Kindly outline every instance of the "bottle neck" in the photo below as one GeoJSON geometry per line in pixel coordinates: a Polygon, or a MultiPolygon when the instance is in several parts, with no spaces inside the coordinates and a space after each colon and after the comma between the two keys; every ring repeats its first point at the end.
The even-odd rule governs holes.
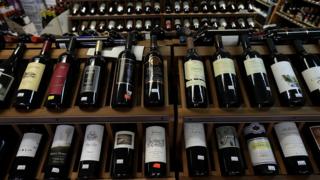
{"type": "Polygon", "coordinates": [[[74,54],[76,46],[76,37],[71,37],[71,38],[68,45],[67,52],[71,53],[69,54],[74,54]]]}
{"type": "Polygon", "coordinates": [[[241,35],[240,38],[243,49],[244,50],[251,50],[251,46],[247,35],[241,35]]]}
{"type": "Polygon", "coordinates": [[[150,45],[151,50],[157,50],[158,48],[157,40],[157,36],[153,35],[152,34],[151,41],[151,47],[150,45]]]}
{"type": "Polygon", "coordinates": [[[103,42],[100,40],[99,40],[96,42],[95,53],[93,54],[97,55],[101,55],[102,53],[103,42]]]}
{"type": "Polygon", "coordinates": [[[304,49],[302,40],[295,40],[293,41],[294,45],[294,46],[296,50],[299,54],[307,54],[306,50],[304,49]]]}
{"type": "Polygon", "coordinates": [[[133,36],[135,36],[131,33],[129,33],[127,38],[127,42],[126,43],[125,48],[127,51],[131,51],[132,47],[133,36]]]}
{"type": "Polygon", "coordinates": [[[195,51],[194,42],[192,37],[187,37],[187,48],[188,52],[193,51],[195,51]]]}
{"type": "Polygon", "coordinates": [[[46,40],[44,43],[44,44],[40,53],[40,55],[45,56],[49,56],[50,51],[52,46],[52,40],[46,40]]]}
{"type": "Polygon", "coordinates": [[[269,38],[267,38],[267,43],[269,50],[271,54],[278,54],[278,52],[275,46],[273,39],[269,38]]]}
{"type": "Polygon", "coordinates": [[[221,37],[220,35],[216,35],[214,38],[215,42],[215,46],[217,50],[223,50],[224,48],[221,37]]]}

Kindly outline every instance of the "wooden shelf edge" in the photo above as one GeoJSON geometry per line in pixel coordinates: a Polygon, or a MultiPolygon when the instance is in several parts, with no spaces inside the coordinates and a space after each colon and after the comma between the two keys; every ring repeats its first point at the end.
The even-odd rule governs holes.
{"type": "Polygon", "coordinates": [[[313,25],[308,23],[302,22],[297,20],[292,17],[291,17],[286,13],[279,11],[277,11],[276,14],[285,19],[297,25],[298,26],[303,27],[301,28],[311,27],[315,28],[317,27],[313,25]]]}

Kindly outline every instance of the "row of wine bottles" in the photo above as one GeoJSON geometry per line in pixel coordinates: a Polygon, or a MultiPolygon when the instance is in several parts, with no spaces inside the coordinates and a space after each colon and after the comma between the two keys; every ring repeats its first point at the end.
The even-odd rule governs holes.
{"type": "MultiPolygon", "coordinates": [[[[228,125],[229,126],[218,125],[215,129],[216,143],[209,147],[217,146],[221,174],[224,176],[235,176],[244,175],[247,167],[243,153],[244,148],[249,154],[252,167],[255,175],[275,175],[279,174],[279,163],[274,154],[274,147],[270,141],[270,136],[266,134],[266,130],[263,124],[257,123],[251,123],[244,127],[243,134],[247,147],[242,147],[235,127],[228,125]]],[[[277,140],[274,142],[281,150],[282,157],[287,173],[291,175],[305,175],[312,174],[313,170],[309,155],[295,122],[282,122],[274,125],[273,131],[277,140]]],[[[186,123],[184,126],[185,145],[188,164],[189,176],[208,176],[209,174],[209,149],[206,141],[204,125],[200,123],[186,123]]],[[[303,130],[308,144],[311,149],[314,159],[320,167],[319,158],[320,152],[319,145],[320,125],[311,124],[306,126],[303,130]]]]}
{"type": "MultiPolygon", "coordinates": [[[[238,64],[243,71],[241,74],[244,80],[246,89],[251,105],[255,107],[271,107],[274,103],[274,95],[271,88],[265,64],[266,60],[263,60],[261,55],[257,52],[251,49],[250,43],[246,35],[240,35],[241,43],[243,47],[243,53],[238,64]]],[[[224,48],[222,43],[221,36],[216,35],[215,38],[216,51],[211,60],[212,64],[213,76],[215,80],[215,86],[220,107],[226,108],[233,107],[239,107],[242,101],[239,84],[239,74],[237,74],[235,63],[230,54],[224,48]]],[[[270,50],[270,55],[268,63],[278,90],[278,96],[283,106],[303,106],[305,103],[305,95],[302,91],[301,86],[294,69],[291,63],[291,59],[277,51],[273,39],[267,38],[267,44],[270,50]]],[[[193,43],[193,39],[188,36],[188,48],[187,55],[184,62],[184,71],[185,87],[187,107],[192,108],[204,108],[208,106],[208,96],[206,72],[203,61],[197,53],[193,43]]],[[[320,99],[320,84],[318,83],[320,78],[320,60],[317,55],[309,54],[304,48],[301,40],[294,40],[293,44],[298,55],[295,63],[297,69],[301,74],[308,88],[310,98],[315,105],[319,105],[320,99]]]]}
{"type": "MultiPolygon", "coordinates": [[[[34,179],[38,170],[39,164],[44,154],[44,150],[49,139],[47,134],[43,129],[35,127],[31,127],[24,133],[17,151],[12,165],[9,171],[9,179],[34,179]]],[[[68,179],[72,159],[74,158],[74,154],[76,141],[80,141],[74,126],[70,125],[57,125],[52,143],[49,149],[44,169],[45,179],[68,179]]],[[[134,167],[135,161],[139,159],[136,156],[137,144],[136,131],[135,127],[119,125],[115,127],[114,141],[111,154],[110,171],[111,178],[130,178],[134,177],[134,167]]],[[[78,167],[78,179],[91,179],[100,178],[100,173],[103,167],[102,165],[103,157],[107,158],[104,146],[107,142],[107,139],[104,126],[97,124],[87,125],[83,140],[82,149],[78,167]]],[[[167,177],[167,153],[166,130],[164,126],[150,125],[145,128],[144,161],[144,172],[146,177],[167,177]]],[[[3,153],[10,151],[16,146],[12,145],[19,143],[10,141],[10,137],[6,137],[0,136],[0,141],[3,142],[0,148],[0,157],[4,157],[8,155],[3,153]]],[[[7,167],[7,162],[1,161],[0,167],[7,167]]]]}

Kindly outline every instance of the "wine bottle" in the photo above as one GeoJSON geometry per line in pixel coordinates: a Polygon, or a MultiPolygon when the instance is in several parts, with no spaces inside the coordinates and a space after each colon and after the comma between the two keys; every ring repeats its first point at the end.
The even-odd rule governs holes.
{"type": "Polygon", "coordinates": [[[150,126],[146,128],[145,154],[145,160],[144,164],[145,172],[145,176],[151,178],[158,178],[165,177],[166,175],[167,162],[166,161],[166,137],[165,128],[161,126],[150,126]]]}
{"type": "Polygon", "coordinates": [[[79,171],[78,175],[78,179],[95,179],[99,178],[99,172],[101,165],[100,158],[101,160],[101,151],[103,142],[104,130],[104,126],[100,125],[88,125],[86,128],[85,136],[80,159],[79,171]]]}
{"type": "Polygon", "coordinates": [[[52,70],[52,64],[49,56],[52,43],[55,39],[51,36],[47,36],[41,51],[40,55],[33,57],[30,63],[28,64],[21,81],[16,95],[15,107],[18,109],[29,109],[36,108],[40,106],[42,102],[44,94],[46,90],[52,70]]]}
{"type": "Polygon", "coordinates": [[[171,31],[172,29],[172,20],[170,19],[166,19],[165,22],[165,30],[167,31],[171,31]]]}
{"type": "Polygon", "coordinates": [[[267,42],[268,46],[270,50],[271,55],[271,59],[273,60],[271,67],[272,72],[278,88],[281,103],[284,105],[289,106],[303,106],[305,102],[304,96],[300,87],[300,85],[297,79],[294,71],[291,65],[289,58],[284,55],[279,53],[276,48],[272,39],[268,37],[267,42]]]}
{"type": "Polygon", "coordinates": [[[79,61],[75,59],[76,37],[72,37],[69,42],[67,50],[59,56],[58,61],[53,72],[50,82],[49,87],[46,104],[46,107],[50,109],[54,109],[58,110],[64,108],[70,107],[72,98],[73,90],[79,71],[80,65],[79,61]]]}
{"type": "Polygon", "coordinates": [[[90,30],[95,31],[96,31],[96,27],[97,25],[96,21],[91,21],[89,27],[90,30]]]}
{"type": "Polygon", "coordinates": [[[238,0],[237,3],[237,7],[238,11],[243,11],[245,8],[245,1],[243,0],[238,0]]]}
{"type": "Polygon", "coordinates": [[[104,21],[100,21],[97,26],[97,31],[100,33],[102,33],[106,31],[106,22],[104,21]]]}
{"type": "Polygon", "coordinates": [[[126,30],[128,31],[132,31],[133,29],[133,20],[128,20],[126,24],[126,30]]]}
{"type": "Polygon", "coordinates": [[[209,22],[207,18],[202,18],[200,23],[202,28],[207,27],[209,26],[209,22]]]}
{"type": "Polygon", "coordinates": [[[124,6],[122,2],[120,0],[118,3],[117,1],[117,6],[116,10],[117,14],[121,15],[122,14],[124,13],[124,6]]]}
{"type": "Polygon", "coordinates": [[[151,40],[151,45],[150,52],[145,56],[144,61],[144,106],[149,107],[159,106],[163,106],[164,104],[164,86],[163,81],[164,77],[163,72],[163,60],[162,55],[161,55],[157,45],[157,37],[156,35],[152,35],[151,40]]]}
{"type": "Polygon", "coordinates": [[[237,21],[240,29],[246,29],[246,27],[247,29],[246,24],[243,18],[239,18],[237,21]]]}
{"type": "Polygon", "coordinates": [[[108,30],[114,30],[115,28],[115,21],[114,20],[110,20],[108,24],[108,30]]]}
{"type": "Polygon", "coordinates": [[[135,25],[135,30],[140,31],[143,29],[142,21],[143,20],[140,19],[136,20],[135,25]]]}
{"type": "Polygon", "coordinates": [[[94,55],[87,60],[83,73],[83,74],[80,86],[80,91],[78,99],[79,99],[79,104],[80,108],[88,108],[99,107],[101,104],[102,93],[106,68],[106,63],[105,59],[102,55],[103,42],[100,40],[96,42],[96,45],[94,55]]]}
{"type": "Polygon", "coordinates": [[[217,128],[216,129],[217,141],[218,147],[219,159],[220,163],[220,167],[222,175],[226,176],[243,175],[245,171],[244,161],[240,150],[240,146],[237,135],[236,130],[233,126],[221,126],[217,128]]]}
{"type": "Polygon", "coordinates": [[[193,8],[192,9],[193,13],[198,13],[200,11],[199,2],[198,4],[197,0],[191,0],[191,3],[193,8]]]}
{"type": "Polygon", "coordinates": [[[15,49],[11,55],[8,60],[5,61],[0,64],[0,108],[8,108],[12,99],[11,99],[16,87],[15,82],[17,82],[18,76],[17,78],[18,72],[18,62],[22,60],[24,53],[26,49],[26,46],[24,42],[19,42],[21,43],[18,43],[15,49]]]}
{"type": "Polygon", "coordinates": [[[211,18],[210,21],[211,27],[215,28],[213,29],[218,29],[219,27],[218,22],[216,18],[211,18]]]}
{"type": "Polygon", "coordinates": [[[235,4],[234,0],[228,0],[227,5],[227,10],[230,12],[236,12],[237,10],[236,4],[235,4]]]}
{"type": "Polygon", "coordinates": [[[247,6],[248,12],[254,12],[254,7],[253,9],[254,6],[251,0],[248,0],[247,2],[247,6]]]}
{"type": "Polygon", "coordinates": [[[109,4],[108,13],[108,14],[112,15],[116,13],[116,8],[115,1],[113,1],[109,4]]]}
{"type": "Polygon", "coordinates": [[[212,13],[216,13],[218,10],[218,6],[216,0],[210,0],[209,3],[209,8],[212,13]]]}
{"type": "Polygon", "coordinates": [[[118,58],[116,66],[116,71],[112,97],[112,104],[111,104],[113,108],[122,107],[132,107],[135,93],[134,91],[135,89],[135,72],[136,58],[134,54],[132,52],[132,48],[133,38],[134,34],[130,33],[129,32],[125,48],[125,50],[121,52],[118,58]]]}
{"type": "Polygon", "coordinates": [[[152,8],[151,1],[149,0],[145,0],[144,3],[144,11],[147,15],[148,14],[152,13],[153,9],[152,8]]]}
{"type": "Polygon", "coordinates": [[[78,22],[74,22],[72,23],[71,32],[74,34],[78,33],[79,25],[79,23],[78,22]]]}
{"type": "Polygon", "coordinates": [[[133,176],[134,156],[135,142],[134,144],[135,138],[135,133],[136,132],[127,130],[128,131],[120,130],[122,131],[117,131],[115,134],[115,139],[111,160],[111,177],[114,178],[130,178],[133,176]]]}
{"type": "Polygon", "coordinates": [[[89,23],[88,21],[82,21],[80,28],[80,32],[83,32],[88,29],[89,23]]]}
{"type": "Polygon", "coordinates": [[[279,173],[278,166],[273,153],[269,140],[266,135],[266,131],[263,125],[259,123],[252,123],[245,127],[244,132],[245,138],[247,142],[250,157],[253,167],[255,175],[276,175],[279,173]]]}
{"type": "Polygon", "coordinates": [[[83,16],[87,15],[89,11],[89,4],[86,2],[84,2],[81,6],[80,11],[80,15],[83,16]]]}
{"type": "Polygon", "coordinates": [[[105,15],[106,13],[106,8],[107,10],[106,5],[106,3],[102,2],[99,6],[97,14],[98,13],[100,15],[105,15]]]}
{"type": "Polygon", "coordinates": [[[202,0],[200,3],[200,9],[202,13],[207,13],[209,9],[208,5],[207,0],[202,0]]]}
{"type": "Polygon", "coordinates": [[[200,23],[198,19],[196,18],[195,17],[192,21],[192,27],[194,30],[198,30],[200,26],[200,23]]]}
{"type": "Polygon", "coordinates": [[[252,18],[247,18],[247,23],[250,28],[255,28],[256,26],[256,24],[252,18]]]}
{"type": "Polygon", "coordinates": [[[299,131],[295,123],[293,122],[282,122],[275,125],[274,128],[275,131],[282,150],[282,154],[286,167],[288,174],[304,175],[311,174],[313,171],[308,155],[303,142],[299,133],[299,131]]]}
{"type": "Polygon", "coordinates": [[[187,157],[188,168],[189,172],[189,176],[207,176],[209,173],[209,164],[208,151],[206,141],[204,128],[203,124],[199,123],[185,123],[184,126],[184,131],[185,145],[187,157]]]}
{"type": "Polygon", "coordinates": [[[71,160],[72,152],[72,147],[74,136],[74,127],[69,125],[58,125],[56,128],[55,134],[53,140],[48,157],[48,162],[45,169],[45,179],[67,179],[70,167],[69,164],[71,160]]]}
{"type": "Polygon", "coordinates": [[[145,21],[144,27],[145,31],[150,31],[152,29],[152,25],[151,20],[147,19],[145,21]]]}
{"type": "Polygon", "coordinates": [[[124,29],[124,23],[123,25],[124,22],[120,20],[120,21],[117,22],[116,29],[118,32],[122,32],[124,29]]]}
{"type": "Polygon", "coordinates": [[[74,16],[79,14],[80,8],[80,4],[78,3],[74,3],[72,9],[71,14],[74,15],[74,16]]]}
{"type": "Polygon", "coordinates": [[[169,13],[168,14],[172,12],[171,4],[171,0],[166,0],[165,3],[165,13],[169,13]]]}
{"type": "Polygon", "coordinates": [[[141,1],[137,1],[135,5],[135,10],[136,14],[142,14],[143,9],[142,8],[142,2],[141,1]]]}
{"type": "Polygon", "coordinates": [[[190,29],[191,28],[191,24],[189,19],[184,19],[183,26],[186,28],[190,29]]]}
{"type": "Polygon", "coordinates": [[[218,4],[219,6],[219,11],[222,12],[226,12],[227,10],[227,6],[224,0],[219,0],[218,4]]]}
{"type": "Polygon", "coordinates": [[[312,153],[314,159],[317,164],[318,167],[320,167],[320,140],[320,128],[319,123],[311,123],[313,124],[307,123],[309,124],[304,125],[304,132],[305,138],[307,141],[312,153]]]}
{"type": "Polygon", "coordinates": [[[92,2],[90,5],[89,14],[91,15],[95,15],[97,12],[97,8],[98,6],[96,2],[92,2]]]}
{"type": "Polygon", "coordinates": [[[227,29],[237,29],[238,28],[236,23],[235,19],[232,18],[228,20],[229,23],[227,25],[227,29]]]}
{"type": "Polygon", "coordinates": [[[133,14],[134,12],[134,7],[132,2],[128,2],[127,5],[127,12],[126,10],[127,14],[133,14]]]}
{"type": "Polygon", "coordinates": [[[156,0],[154,3],[154,13],[159,14],[161,11],[161,5],[159,1],[160,0],[156,0]]]}
{"type": "Polygon", "coordinates": [[[41,156],[41,153],[46,141],[46,136],[42,131],[42,130],[35,128],[33,128],[23,134],[22,141],[21,139],[20,145],[9,174],[9,180],[24,179],[35,179],[36,174],[40,160],[41,156]]]}
{"type": "Polygon", "coordinates": [[[185,0],[184,2],[183,0],[183,9],[184,13],[189,13],[190,11],[190,9],[189,0],[185,0]]]}
{"type": "Polygon", "coordinates": [[[180,29],[182,25],[181,24],[181,20],[179,19],[175,19],[174,22],[175,29],[178,30],[180,29]]]}
{"type": "Polygon", "coordinates": [[[311,54],[308,53],[303,46],[301,40],[294,40],[294,46],[299,56],[298,59],[299,69],[308,88],[310,96],[311,101],[316,105],[320,105],[320,84],[318,84],[318,80],[320,79],[320,59],[317,55],[311,54]]]}
{"type": "Polygon", "coordinates": [[[185,90],[187,107],[190,108],[206,108],[208,105],[208,97],[206,81],[204,65],[194,46],[193,39],[192,37],[187,37],[187,54],[185,58],[184,64],[184,68],[185,90]]]}
{"type": "Polygon", "coordinates": [[[226,18],[220,18],[219,21],[219,27],[224,28],[228,27],[227,26],[227,23],[225,19],[226,18]]]}
{"type": "Polygon", "coordinates": [[[240,90],[239,84],[236,75],[235,67],[234,62],[230,57],[231,57],[230,53],[226,52],[223,47],[221,36],[215,36],[215,40],[216,52],[213,58],[212,65],[213,63],[214,76],[215,78],[218,97],[219,103],[221,107],[229,108],[232,107],[239,107],[241,103],[240,90]]]}
{"type": "Polygon", "coordinates": [[[180,13],[181,10],[180,1],[176,0],[174,4],[175,13],[180,13]]]}
{"type": "Polygon", "coordinates": [[[247,35],[242,35],[240,36],[243,49],[242,59],[243,61],[244,68],[246,73],[246,77],[248,88],[247,88],[250,95],[251,104],[260,108],[263,107],[268,107],[273,105],[274,101],[273,95],[271,91],[270,85],[267,74],[264,64],[263,60],[258,52],[252,50],[251,47],[249,40],[247,35]]]}

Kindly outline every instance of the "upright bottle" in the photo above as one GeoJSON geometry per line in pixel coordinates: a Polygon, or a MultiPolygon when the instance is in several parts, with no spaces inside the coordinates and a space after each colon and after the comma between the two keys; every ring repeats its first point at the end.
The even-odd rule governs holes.
{"type": "Polygon", "coordinates": [[[105,59],[102,55],[102,52],[103,42],[100,40],[96,42],[96,44],[94,56],[90,57],[87,61],[83,72],[83,76],[81,81],[79,97],[79,106],[82,108],[86,108],[99,107],[101,104],[102,92],[104,81],[105,75],[106,63],[105,59]]]}
{"type": "Polygon", "coordinates": [[[239,84],[238,81],[236,74],[234,61],[231,58],[231,54],[225,51],[222,43],[221,36],[215,36],[215,40],[216,52],[214,56],[213,57],[213,61],[212,61],[215,79],[216,81],[216,86],[218,97],[219,103],[221,107],[229,108],[232,107],[239,107],[241,103],[240,90],[239,84]]]}
{"type": "Polygon", "coordinates": [[[12,166],[9,175],[9,180],[24,179],[26,180],[35,178],[38,167],[40,160],[42,151],[46,141],[45,135],[42,131],[42,130],[36,128],[32,128],[23,135],[19,148],[12,166]]]}
{"type": "Polygon", "coordinates": [[[187,54],[185,58],[184,65],[184,73],[185,83],[186,99],[187,107],[190,108],[204,108],[208,106],[208,100],[206,80],[205,74],[204,65],[201,58],[197,53],[196,48],[195,50],[193,39],[192,37],[188,37],[187,40],[187,54]]]}
{"type": "Polygon", "coordinates": [[[253,167],[255,175],[277,175],[279,172],[277,163],[274,156],[270,142],[266,135],[266,131],[263,125],[259,123],[252,123],[245,127],[244,132],[245,138],[247,142],[250,157],[253,167]]]}
{"type": "Polygon", "coordinates": [[[70,163],[72,155],[72,146],[74,138],[74,127],[69,125],[59,125],[56,127],[55,134],[53,140],[48,157],[48,162],[45,168],[45,179],[67,179],[70,167],[70,163]]]}
{"type": "Polygon", "coordinates": [[[299,131],[295,123],[293,122],[283,122],[276,124],[274,127],[278,140],[282,150],[282,156],[284,157],[284,161],[286,166],[286,169],[289,174],[304,175],[311,174],[313,171],[312,166],[307,153],[306,149],[299,133],[299,131]]]}
{"type": "Polygon", "coordinates": [[[302,92],[301,88],[291,64],[289,58],[284,55],[279,53],[276,48],[272,39],[268,37],[267,42],[268,46],[270,50],[271,56],[271,60],[273,60],[271,67],[272,72],[277,85],[280,96],[281,103],[284,105],[289,106],[303,106],[305,102],[304,96],[302,92]]]}
{"type": "Polygon", "coordinates": [[[238,139],[236,129],[232,126],[221,126],[217,128],[216,129],[217,141],[218,147],[219,159],[220,163],[220,167],[222,175],[227,176],[243,175],[245,171],[244,160],[241,153],[240,149],[240,145],[238,139]]]}
{"type": "Polygon", "coordinates": [[[102,146],[103,143],[104,127],[103,125],[88,125],[86,128],[85,136],[81,154],[80,161],[78,177],[80,179],[94,179],[99,178],[99,172],[101,165],[100,159],[102,146]]]}
{"type": "Polygon", "coordinates": [[[52,36],[47,36],[43,46],[40,55],[33,57],[30,63],[28,64],[21,81],[16,95],[15,107],[18,109],[30,109],[39,107],[41,104],[47,87],[49,82],[52,71],[52,64],[50,61],[50,54],[51,46],[54,40],[52,36]]]}
{"type": "Polygon", "coordinates": [[[22,60],[24,53],[26,49],[26,45],[22,42],[18,43],[16,48],[11,55],[8,60],[5,61],[0,64],[0,108],[6,108],[10,106],[10,103],[12,99],[13,92],[15,91],[17,79],[20,79],[16,76],[18,76],[18,63],[22,60]]]}
{"type": "Polygon", "coordinates": [[[247,35],[242,35],[240,36],[243,49],[243,53],[242,58],[244,68],[246,72],[247,79],[247,83],[250,96],[251,104],[260,108],[263,107],[268,107],[273,105],[274,101],[274,99],[271,90],[265,66],[263,60],[258,52],[252,50],[247,35]]]}
{"type": "Polygon", "coordinates": [[[134,34],[130,33],[129,32],[125,48],[125,50],[121,52],[119,56],[117,61],[115,79],[113,89],[112,102],[112,106],[113,108],[122,107],[132,107],[133,105],[135,85],[134,80],[135,82],[135,72],[136,58],[134,54],[132,52],[132,48],[133,38],[134,34]]]}
{"type": "Polygon", "coordinates": [[[151,40],[151,45],[150,52],[145,56],[144,61],[144,106],[148,107],[159,106],[163,106],[164,104],[164,89],[163,78],[164,80],[163,73],[163,60],[162,55],[161,55],[157,45],[157,37],[156,35],[152,35],[151,40]]]}
{"type": "Polygon", "coordinates": [[[310,94],[310,98],[314,105],[320,105],[320,86],[319,82],[320,78],[320,59],[317,55],[311,54],[308,53],[304,48],[301,40],[294,40],[294,46],[299,56],[298,59],[298,69],[299,69],[308,88],[310,94]]]}
{"type": "Polygon", "coordinates": [[[51,78],[49,86],[47,99],[46,103],[46,107],[50,109],[54,109],[58,110],[58,109],[70,107],[72,98],[72,91],[76,81],[78,72],[79,72],[80,64],[75,58],[76,37],[71,37],[70,41],[66,52],[62,53],[59,57],[51,78]]]}
{"type": "Polygon", "coordinates": [[[209,167],[208,150],[206,142],[205,132],[204,127],[202,123],[185,123],[184,126],[184,131],[185,145],[187,157],[188,168],[189,172],[189,176],[207,176],[209,173],[209,167]]]}
{"type": "Polygon", "coordinates": [[[166,175],[167,162],[166,161],[166,137],[165,128],[161,126],[150,126],[146,128],[145,154],[145,163],[144,161],[145,175],[147,177],[154,178],[158,178],[165,177],[166,175]]]}

